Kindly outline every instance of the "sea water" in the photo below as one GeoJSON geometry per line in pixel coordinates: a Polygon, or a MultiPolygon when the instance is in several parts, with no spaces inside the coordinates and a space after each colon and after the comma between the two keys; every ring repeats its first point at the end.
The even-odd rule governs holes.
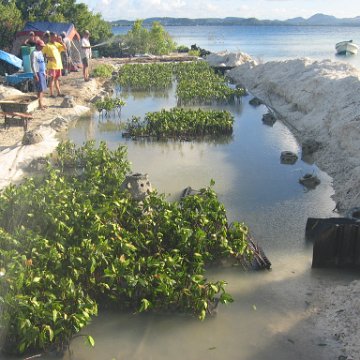
{"type": "MultiPolygon", "coordinates": [[[[169,26],[165,27],[168,32],[178,45],[184,45],[189,47],[194,44],[212,52],[226,51],[233,52],[244,52],[249,54],[255,59],[259,61],[285,60],[306,57],[318,60],[329,59],[336,61],[340,61],[347,62],[360,69],[360,56],[340,56],[336,55],[335,44],[340,41],[351,40],[360,45],[360,27],[328,26],[287,26],[169,26]]],[[[128,27],[113,27],[114,34],[125,34],[130,28],[128,27]]]]}

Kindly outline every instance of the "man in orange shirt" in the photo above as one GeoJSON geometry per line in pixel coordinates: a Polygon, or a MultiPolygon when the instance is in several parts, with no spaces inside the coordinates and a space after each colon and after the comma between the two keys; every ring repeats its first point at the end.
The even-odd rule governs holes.
{"type": "Polygon", "coordinates": [[[59,80],[63,67],[60,52],[66,51],[66,47],[62,40],[62,38],[55,33],[50,31],[50,40],[43,49],[42,52],[46,56],[47,62],[47,73],[50,78],[49,88],[50,90],[50,97],[55,97],[53,90],[55,84],[58,96],[65,96],[61,93],[59,80]]]}

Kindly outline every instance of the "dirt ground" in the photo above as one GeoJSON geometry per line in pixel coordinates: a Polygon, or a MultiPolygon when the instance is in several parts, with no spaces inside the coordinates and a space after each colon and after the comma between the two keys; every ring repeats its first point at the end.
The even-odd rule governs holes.
{"type": "MultiPolygon", "coordinates": [[[[68,76],[61,77],[61,89],[63,94],[73,96],[76,104],[79,105],[89,106],[89,100],[100,91],[103,81],[96,79],[92,79],[88,82],[83,81],[82,72],[71,72],[68,76]]],[[[64,101],[62,97],[50,98],[48,90],[44,97],[44,103],[47,107],[47,109],[43,110],[38,109],[33,112],[33,119],[28,122],[28,130],[34,130],[44,123],[45,123],[58,116],[66,117],[72,114],[72,108],[62,108],[60,104],[64,101]]],[[[24,127],[13,125],[6,129],[4,127],[4,117],[1,117],[0,122],[0,150],[8,147],[13,146],[23,139],[24,132],[24,127]]]]}

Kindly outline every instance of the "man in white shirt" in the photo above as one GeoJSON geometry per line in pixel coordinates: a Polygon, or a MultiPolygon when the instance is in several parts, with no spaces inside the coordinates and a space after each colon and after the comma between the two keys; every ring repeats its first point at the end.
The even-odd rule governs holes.
{"type": "Polygon", "coordinates": [[[83,69],[83,76],[85,81],[89,81],[89,64],[92,53],[89,39],[90,35],[89,31],[85,29],[83,36],[81,40],[81,54],[83,69]]]}

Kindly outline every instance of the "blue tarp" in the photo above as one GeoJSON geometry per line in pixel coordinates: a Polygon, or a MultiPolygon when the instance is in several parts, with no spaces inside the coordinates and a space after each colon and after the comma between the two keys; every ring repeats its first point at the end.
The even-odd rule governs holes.
{"type": "Polygon", "coordinates": [[[43,32],[47,31],[54,32],[58,34],[60,34],[64,31],[68,36],[72,30],[74,26],[72,23],[65,23],[43,22],[26,22],[24,29],[20,32],[27,32],[34,31],[34,32],[38,31],[43,32]]]}
{"type": "Polygon", "coordinates": [[[14,55],[1,50],[0,51],[0,60],[2,60],[9,64],[13,65],[14,66],[19,69],[22,67],[22,60],[16,56],[14,55]]]}

